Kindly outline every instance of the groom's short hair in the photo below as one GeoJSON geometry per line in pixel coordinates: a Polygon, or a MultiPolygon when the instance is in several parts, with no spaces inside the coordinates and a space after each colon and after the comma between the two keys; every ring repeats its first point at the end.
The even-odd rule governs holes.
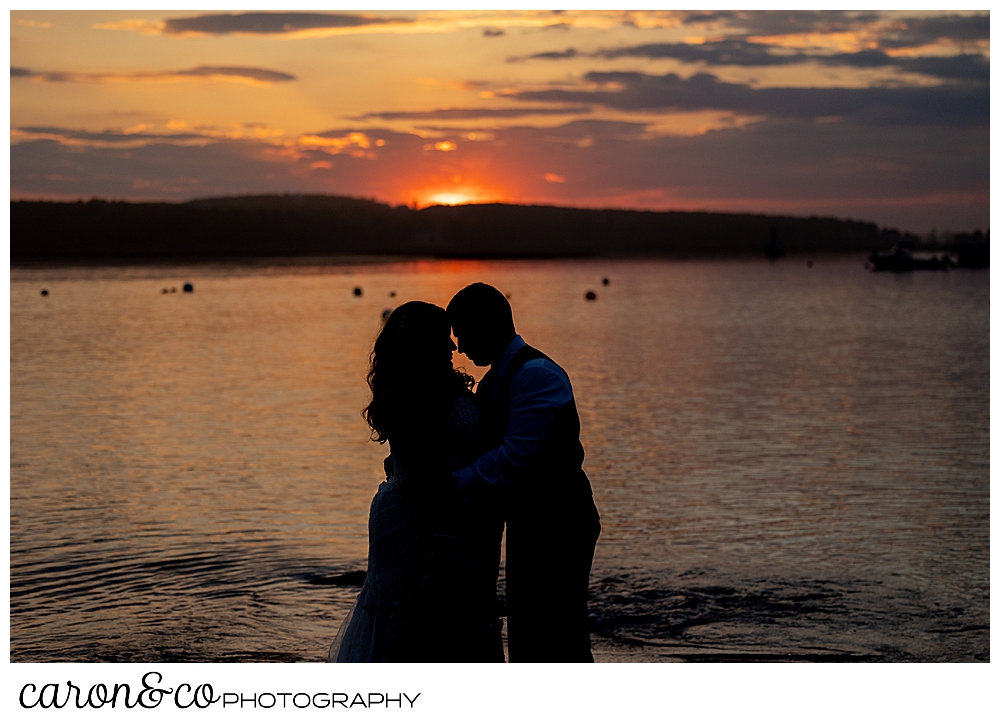
{"type": "Polygon", "coordinates": [[[510,305],[506,297],[499,290],[487,284],[478,282],[465,287],[454,296],[447,306],[447,312],[453,327],[458,327],[466,329],[473,328],[491,335],[496,334],[508,335],[512,337],[516,334],[510,305]]]}

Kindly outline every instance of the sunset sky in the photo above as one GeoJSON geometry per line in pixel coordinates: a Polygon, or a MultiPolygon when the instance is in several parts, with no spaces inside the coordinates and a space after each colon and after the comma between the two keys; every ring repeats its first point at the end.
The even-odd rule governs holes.
{"type": "Polygon", "coordinates": [[[329,193],[417,205],[494,201],[582,206],[830,215],[876,222],[918,232],[989,227],[989,16],[988,12],[626,11],[282,11],[19,11],[11,13],[11,198],[174,200],[248,193],[329,193]]]}

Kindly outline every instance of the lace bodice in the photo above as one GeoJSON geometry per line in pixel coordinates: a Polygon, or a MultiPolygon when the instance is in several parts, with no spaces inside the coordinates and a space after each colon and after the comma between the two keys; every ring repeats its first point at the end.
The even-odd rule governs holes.
{"type": "MultiPolygon", "coordinates": [[[[475,399],[471,394],[461,396],[454,401],[445,424],[446,437],[444,441],[445,466],[449,469],[456,469],[472,463],[483,450],[484,416],[475,399]]],[[[402,482],[411,477],[413,465],[409,461],[405,446],[395,445],[390,440],[390,449],[394,472],[388,481],[402,482]]]]}

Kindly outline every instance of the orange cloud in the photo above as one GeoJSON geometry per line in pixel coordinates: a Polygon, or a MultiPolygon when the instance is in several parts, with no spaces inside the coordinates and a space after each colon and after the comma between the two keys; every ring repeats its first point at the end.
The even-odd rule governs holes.
{"type": "MultiPolygon", "coordinates": [[[[360,158],[375,158],[375,154],[369,150],[373,144],[370,139],[365,133],[357,132],[352,132],[343,136],[303,135],[299,137],[297,145],[302,150],[321,150],[330,155],[345,154],[360,158]]],[[[385,145],[383,140],[381,145],[385,145]]],[[[379,145],[377,140],[375,145],[379,145]]]]}
{"type": "Polygon", "coordinates": [[[772,36],[757,35],[746,38],[751,42],[791,49],[820,49],[832,50],[847,53],[876,48],[879,46],[878,37],[872,32],[853,32],[787,34],[772,36]]]}

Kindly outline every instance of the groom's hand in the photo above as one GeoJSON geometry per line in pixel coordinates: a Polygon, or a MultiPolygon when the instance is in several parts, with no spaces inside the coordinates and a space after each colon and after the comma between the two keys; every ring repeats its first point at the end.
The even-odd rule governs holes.
{"type": "Polygon", "coordinates": [[[472,467],[466,467],[455,471],[451,474],[455,487],[456,492],[461,499],[467,499],[471,497],[482,482],[475,473],[472,467]]]}

